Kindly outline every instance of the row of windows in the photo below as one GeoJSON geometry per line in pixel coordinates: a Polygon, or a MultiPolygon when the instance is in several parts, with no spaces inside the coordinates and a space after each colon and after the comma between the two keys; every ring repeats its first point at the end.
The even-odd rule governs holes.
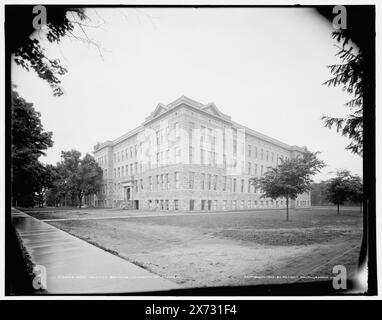
{"type": "Polygon", "coordinates": [[[252,145],[248,145],[248,157],[252,157],[256,159],[264,160],[268,162],[274,163],[275,161],[278,165],[280,163],[279,159],[283,160],[287,160],[289,158],[288,157],[281,155],[277,153],[271,152],[267,150],[261,149],[263,148],[261,148],[258,153],[258,147],[254,146],[253,149],[253,154],[252,151],[252,145]]]}
{"type": "MultiPolygon", "coordinates": [[[[285,202],[284,200],[246,200],[248,201],[243,200],[239,201],[235,200],[222,200],[222,205],[221,210],[234,209],[248,209],[262,207],[275,207],[284,206],[285,202]]],[[[201,200],[201,204],[200,209],[203,210],[219,210],[218,206],[219,202],[218,200],[201,200]]],[[[190,210],[194,210],[194,200],[190,200],[190,210]]]]}
{"type": "MultiPolygon", "coordinates": [[[[148,200],[148,208],[151,209],[166,210],[170,210],[170,200],[148,200]]],[[[174,211],[175,210],[179,210],[179,200],[173,200],[172,202],[174,211]]]]}
{"type": "Polygon", "coordinates": [[[264,167],[263,165],[259,165],[255,163],[253,163],[253,168],[251,162],[248,162],[248,175],[252,175],[257,176],[260,174],[261,177],[264,173],[264,167]]]}
{"type": "MultiPolygon", "coordinates": [[[[169,173],[164,173],[166,174],[156,175],[155,178],[156,190],[161,190],[159,189],[165,190],[169,190],[170,186],[169,173]]],[[[179,189],[180,183],[180,176],[179,172],[174,172],[174,187],[175,189],[179,189]]],[[[149,175],[148,180],[149,190],[153,192],[153,177],[149,175]]]]}
{"type": "Polygon", "coordinates": [[[141,161],[138,165],[138,162],[134,162],[136,163],[131,163],[124,166],[121,166],[117,168],[114,168],[114,178],[118,178],[136,174],[141,173],[142,173],[143,169],[142,167],[142,163],[141,161]]]}
{"type": "Polygon", "coordinates": [[[106,165],[107,163],[107,156],[105,155],[102,156],[97,158],[97,160],[96,160],[99,165],[106,165]]]}
{"type": "MultiPolygon", "coordinates": [[[[156,139],[157,145],[163,144],[166,141],[164,140],[170,141],[170,135],[171,131],[169,126],[167,127],[156,131],[156,139]]],[[[174,137],[175,138],[177,138],[179,135],[179,122],[178,124],[177,122],[173,124],[174,133],[173,131],[174,137]]]]}
{"type": "Polygon", "coordinates": [[[113,161],[114,163],[119,162],[126,160],[130,158],[130,159],[134,157],[136,158],[138,154],[138,148],[141,155],[142,151],[142,143],[140,143],[139,146],[137,144],[135,145],[120,151],[116,152],[114,152],[113,157],[113,161]]]}

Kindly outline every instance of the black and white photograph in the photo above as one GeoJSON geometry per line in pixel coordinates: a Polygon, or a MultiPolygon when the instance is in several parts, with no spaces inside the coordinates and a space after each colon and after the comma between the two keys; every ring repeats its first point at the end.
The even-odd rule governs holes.
{"type": "MultiPolygon", "coordinates": [[[[156,5],[58,4],[6,4],[4,8],[5,66],[5,295],[44,298],[54,296],[216,296],[361,296],[377,294],[376,240],[375,59],[375,5],[213,5],[156,5]]],[[[188,311],[209,314],[235,314],[237,308],[232,304],[188,311]]],[[[145,310],[146,315],[163,314],[164,310],[153,305],[145,310]]],[[[173,318],[185,310],[165,309],[173,318]]]]}

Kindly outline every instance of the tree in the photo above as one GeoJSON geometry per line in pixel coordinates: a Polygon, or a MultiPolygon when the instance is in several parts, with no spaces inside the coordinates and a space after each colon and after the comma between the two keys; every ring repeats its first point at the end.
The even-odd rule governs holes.
{"type": "Polygon", "coordinates": [[[363,80],[364,58],[362,50],[355,53],[353,46],[347,47],[349,40],[342,31],[335,31],[333,34],[333,38],[342,43],[342,47],[339,47],[338,55],[342,61],[342,64],[329,65],[330,71],[334,76],[330,79],[324,82],[324,85],[331,86],[342,86],[348,93],[353,95],[354,97],[344,105],[354,112],[346,118],[341,118],[326,116],[322,116],[325,126],[330,129],[335,125],[337,129],[337,132],[341,132],[341,134],[350,138],[351,142],[346,148],[354,153],[362,156],[363,152],[363,100],[364,82],[363,80]]]}
{"type": "Polygon", "coordinates": [[[343,205],[345,201],[351,201],[362,205],[363,199],[363,187],[362,182],[360,177],[351,175],[350,171],[343,169],[337,171],[335,177],[329,180],[326,184],[326,192],[325,190],[326,199],[335,205],[337,205],[337,213],[339,216],[339,209],[340,205],[343,205]]]}
{"type": "Polygon", "coordinates": [[[90,20],[85,13],[85,9],[81,8],[49,5],[45,5],[46,11],[46,24],[43,29],[38,30],[38,37],[30,36],[36,31],[33,26],[32,21],[38,15],[32,11],[34,6],[30,5],[16,6],[5,6],[5,30],[7,42],[10,48],[10,52],[14,54],[13,58],[16,63],[28,71],[33,70],[38,76],[49,84],[53,91],[53,95],[58,96],[63,94],[60,77],[69,71],[62,65],[60,60],[47,56],[41,42],[42,37],[46,38],[50,43],[55,43],[59,44],[63,37],[67,36],[75,39],[79,41],[89,43],[97,47],[100,53],[100,45],[89,37],[85,31],[88,26],[83,22],[90,20]],[[82,35],[73,33],[75,26],[79,26],[79,31],[82,35]]]}
{"type": "Polygon", "coordinates": [[[55,172],[54,166],[51,165],[41,166],[41,171],[39,175],[39,179],[36,182],[36,196],[37,202],[40,207],[43,207],[46,202],[46,198],[48,189],[52,187],[53,187],[54,177],[54,170],[55,172]]]}
{"type": "Polygon", "coordinates": [[[98,165],[94,158],[90,155],[86,154],[82,160],[80,165],[78,169],[78,174],[77,195],[79,203],[80,209],[83,196],[97,193],[100,189],[102,181],[102,177],[103,171],[98,165]]]}
{"type": "Polygon", "coordinates": [[[268,197],[275,200],[283,196],[286,200],[286,220],[289,221],[289,199],[295,200],[298,195],[310,190],[311,182],[312,184],[311,176],[320,171],[325,166],[324,162],[317,158],[318,153],[306,152],[301,157],[292,158],[287,160],[282,160],[281,164],[275,167],[269,167],[268,170],[263,177],[257,178],[251,178],[250,181],[256,188],[260,188],[263,193],[262,197],[268,197]]]}
{"type": "Polygon", "coordinates": [[[83,196],[97,193],[100,188],[102,180],[102,170],[91,155],[87,154],[81,160],[81,153],[76,150],[71,150],[69,151],[62,151],[61,155],[62,161],[56,165],[56,179],[53,184],[53,186],[49,191],[49,202],[57,205],[58,202],[64,200],[65,204],[68,197],[72,200],[72,205],[77,198],[79,207],[81,207],[83,196]]]}
{"type": "Polygon", "coordinates": [[[362,183],[360,177],[351,175],[350,171],[344,169],[342,170],[338,170],[335,177],[329,180],[326,185],[326,199],[337,206],[337,213],[339,216],[339,209],[340,205],[343,205],[345,201],[349,200],[355,202],[362,203],[363,193],[363,188],[362,183]]]}
{"type": "Polygon", "coordinates": [[[12,104],[11,108],[12,112],[11,127],[11,179],[12,183],[11,187],[12,191],[13,204],[20,206],[30,206],[34,205],[36,198],[36,194],[47,180],[47,174],[46,169],[38,160],[40,156],[45,155],[44,151],[53,146],[52,133],[44,131],[40,118],[40,113],[35,110],[32,103],[26,102],[14,89],[12,92],[12,104]]]}
{"type": "Polygon", "coordinates": [[[362,212],[363,200],[363,186],[362,179],[358,176],[352,176],[350,180],[350,193],[349,200],[355,203],[359,203],[361,212],[362,212]]]}

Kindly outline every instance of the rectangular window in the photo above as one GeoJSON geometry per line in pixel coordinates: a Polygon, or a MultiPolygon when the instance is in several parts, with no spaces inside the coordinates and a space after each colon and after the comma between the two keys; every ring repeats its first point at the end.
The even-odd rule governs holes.
{"type": "Polygon", "coordinates": [[[204,190],[205,186],[205,175],[203,172],[201,175],[201,189],[204,190]]]}
{"type": "Polygon", "coordinates": [[[241,192],[244,192],[244,179],[242,179],[241,182],[241,192]]]}
{"type": "Polygon", "coordinates": [[[179,210],[179,201],[178,200],[174,200],[174,210],[179,210]]]}
{"type": "Polygon", "coordinates": [[[116,168],[114,168],[113,172],[114,170],[114,178],[116,178],[117,177],[116,172],[116,168]]]}
{"type": "Polygon", "coordinates": [[[130,175],[133,175],[133,165],[131,162],[130,167],[130,175]]]}
{"type": "Polygon", "coordinates": [[[181,151],[179,147],[175,147],[174,149],[174,153],[175,163],[179,163],[180,161],[180,159],[181,151]]]}
{"type": "Polygon", "coordinates": [[[205,208],[206,200],[201,200],[201,210],[205,210],[205,208]]]}
{"type": "Polygon", "coordinates": [[[272,151],[271,156],[271,161],[273,164],[274,160],[274,154],[272,151]]]}
{"type": "Polygon", "coordinates": [[[269,151],[266,151],[266,161],[269,161],[269,151]]]}
{"type": "Polygon", "coordinates": [[[165,175],[166,181],[166,185],[167,187],[165,188],[170,189],[169,180],[169,175],[167,172],[165,175]]]}
{"type": "Polygon", "coordinates": [[[165,188],[165,183],[164,176],[162,173],[160,177],[161,180],[162,190],[166,189],[165,188]]]}
{"type": "Polygon", "coordinates": [[[156,184],[157,186],[156,188],[158,191],[160,186],[159,175],[156,175],[156,184]]]}
{"type": "Polygon", "coordinates": [[[261,165],[261,176],[263,176],[263,165],[261,165]]]}
{"type": "Polygon", "coordinates": [[[207,177],[207,189],[210,190],[211,190],[211,174],[208,174],[207,177]]]}
{"type": "Polygon", "coordinates": [[[251,207],[251,200],[248,200],[247,203],[247,208],[250,209],[251,207]]]}
{"type": "Polygon", "coordinates": [[[149,181],[149,188],[151,192],[153,190],[152,181],[152,176],[150,176],[148,177],[149,181]]]}
{"type": "Polygon", "coordinates": [[[255,153],[255,157],[257,160],[257,147],[254,148],[255,153]]]}
{"type": "Polygon", "coordinates": [[[142,191],[143,189],[143,179],[140,179],[140,185],[142,191]]]}
{"type": "Polygon", "coordinates": [[[189,205],[189,210],[192,211],[194,210],[195,202],[195,200],[190,200],[189,205]]]}
{"type": "Polygon", "coordinates": [[[194,187],[194,181],[195,173],[193,172],[189,172],[189,189],[193,189],[194,187]]]}
{"type": "Polygon", "coordinates": [[[243,200],[241,200],[240,208],[243,209],[244,209],[244,207],[245,201],[243,200]]]}
{"type": "Polygon", "coordinates": [[[201,134],[200,141],[202,145],[205,140],[206,130],[204,129],[207,129],[203,126],[201,126],[201,134]]]}
{"type": "Polygon", "coordinates": [[[121,168],[121,175],[124,176],[125,176],[124,167],[123,165],[121,168]]]}
{"type": "Polygon", "coordinates": [[[205,161],[205,151],[204,149],[200,149],[200,164],[203,165],[204,165],[205,161]]]}
{"type": "Polygon", "coordinates": [[[225,176],[223,176],[223,191],[226,191],[227,183],[227,177],[225,176]]]}
{"type": "Polygon", "coordinates": [[[217,175],[214,175],[213,186],[213,187],[216,192],[217,188],[217,175]]]}
{"type": "Polygon", "coordinates": [[[193,148],[191,147],[189,147],[189,164],[192,164],[193,162],[193,148]]]}
{"type": "Polygon", "coordinates": [[[179,189],[179,172],[175,172],[174,174],[175,178],[175,188],[178,189],[179,189]]]}
{"type": "Polygon", "coordinates": [[[263,151],[265,150],[261,149],[261,155],[260,159],[263,160],[264,152],[263,151]]]}
{"type": "Polygon", "coordinates": [[[251,168],[252,170],[251,166],[251,162],[248,162],[248,174],[251,175],[251,168]]]}
{"type": "Polygon", "coordinates": [[[118,167],[118,179],[120,176],[120,167],[118,167]]]}
{"type": "Polygon", "coordinates": [[[179,135],[179,123],[175,122],[177,123],[174,123],[175,138],[177,138],[179,135]]]}
{"type": "Polygon", "coordinates": [[[251,145],[248,145],[248,156],[251,157],[251,145]]]}
{"type": "Polygon", "coordinates": [[[236,192],[236,179],[233,179],[233,192],[236,192]]]}
{"type": "Polygon", "coordinates": [[[226,210],[227,208],[227,200],[223,200],[222,207],[223,210],[226,210]]]}

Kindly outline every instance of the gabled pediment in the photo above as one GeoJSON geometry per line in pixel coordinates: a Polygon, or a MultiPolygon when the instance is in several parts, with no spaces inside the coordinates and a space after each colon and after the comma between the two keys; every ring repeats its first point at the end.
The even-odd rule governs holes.
{"type": "Polygon", "coordinates": [[[217,116],[221,117],[221,113],[220,112],[214,103],[211,103],[202,108],[203,110],[204,111],[205,111],[216,116],[217,116]]]}
{"type": "Polygon", "coordinates": [[[164,105],[160,104],[158,104],[155,110],[151,113],[150,117],[154,118],[155,117],[166,111],[167,109],[164,105]]]}

